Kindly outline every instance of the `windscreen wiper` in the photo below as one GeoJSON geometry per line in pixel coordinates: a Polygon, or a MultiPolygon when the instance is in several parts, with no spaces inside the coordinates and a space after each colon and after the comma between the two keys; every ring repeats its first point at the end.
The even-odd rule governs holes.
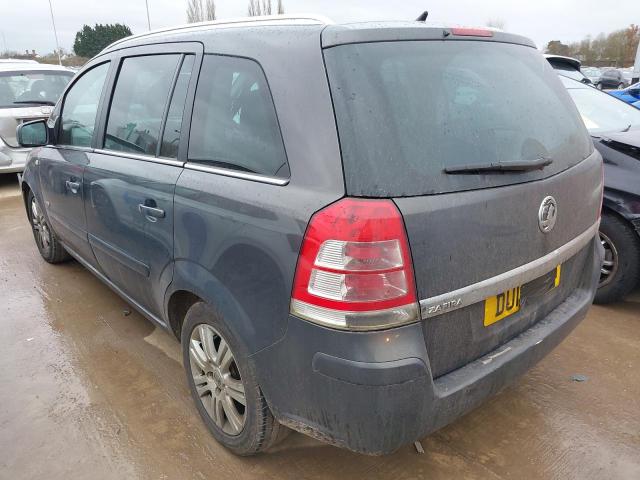
{"type": "Polygon", "coordinates": [[[28,100],[24,101],[16,101],[12,103],[17,104],[31,104],[42,105],[55,106],[55,103],[50,101],[42,100],[28,100]]]}
{"type": "Polygon", "coordinates": [[[448,174],[478,174],[496,172],[526,172],[534,170],[541,170],[545,167],[551,165],[554,161],[550,158],[542,157],[537,159],[508,162],[483,163],[446,167],[443,171],[448,174]]]}

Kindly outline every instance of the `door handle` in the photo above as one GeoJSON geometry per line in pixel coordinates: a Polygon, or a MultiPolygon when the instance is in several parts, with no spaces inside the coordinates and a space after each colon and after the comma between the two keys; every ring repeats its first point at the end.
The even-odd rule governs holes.
{"type": "Polygon", "coordinates": [[[138,207],[139,211],[145,216],[145,218],[151,222],[156,222],[160,218],[165,218],[165,211],[161,209],[142,204],[139,204],[138,207]]]}
{"type": "Polygon", "coordinates": [[[73,194],[77,194],[80,187],[80,184],[81,183],[68,180],[65,182],[67,189],[71,191],[73,194]]]}

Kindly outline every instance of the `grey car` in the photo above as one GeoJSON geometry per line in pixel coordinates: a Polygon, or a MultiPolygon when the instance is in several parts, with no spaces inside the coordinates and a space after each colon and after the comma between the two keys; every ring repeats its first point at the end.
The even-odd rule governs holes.
{"type": "Polygon", "coordinates": [[[193,25],[138,35],[114,43],[89,62],[68,87],[50,119],[21,125],[18,132],[23,145],[34,147],[21,184],[27,212],[41,256],[52,264],[73,257],[144,314],[181,341],[187,381],[200,415],[216,439],[237,454],[248,455],[269,449],[285,426],[334,445],[369,454],[387,454],[450,423],[523,374],[567,336],[583,318],[594,297],[604,252],[597,236],[602,195],[602,162],[566,90],[531,40],[515,35],[482,29],[428,26],[421,22],[334,24],[320,18],[279,17],[193,25]]]}
{"type": "Polygon", "coordinates": [[[6,173],[21,172],[25,166],[29,149],[19,147],[16,137],[16,126],[36,119],[45,119],[50,115],[57,100],[75,73],[68,68],[56,65],[40,64],[34,61],[10,59],[0,63],[0,174],[6,173]]]}

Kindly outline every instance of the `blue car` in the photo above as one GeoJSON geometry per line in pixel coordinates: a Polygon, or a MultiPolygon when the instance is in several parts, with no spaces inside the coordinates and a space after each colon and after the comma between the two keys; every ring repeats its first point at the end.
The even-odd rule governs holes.
{"type": "Polygon", "coordinates": [[[611,95],[616,97],[640,109],[640,82],[633,84],[626,88],[621,90],[614,90],[607,92],[611,95]]]}

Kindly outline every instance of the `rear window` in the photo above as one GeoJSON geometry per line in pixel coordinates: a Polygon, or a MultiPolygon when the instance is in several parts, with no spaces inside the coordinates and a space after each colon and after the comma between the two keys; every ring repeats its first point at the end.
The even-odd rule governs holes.
{"type": "Polygon", "coordinates": [[[345,45],[326,49],[325,56],[341,144],[348,194],[366,196],[413,196],[492,187],[540,179],[555,174],[585,159],[592,151],[591,141],[571,99],[547,60],[532,48],[511,44],[471,41],[405,41],[345,45]],[[542,157],[553,159],[553,163],[542,170],[480,174],[452,175],[443,172],[448,167],[475,164],[536,160],[542,157]]]}

